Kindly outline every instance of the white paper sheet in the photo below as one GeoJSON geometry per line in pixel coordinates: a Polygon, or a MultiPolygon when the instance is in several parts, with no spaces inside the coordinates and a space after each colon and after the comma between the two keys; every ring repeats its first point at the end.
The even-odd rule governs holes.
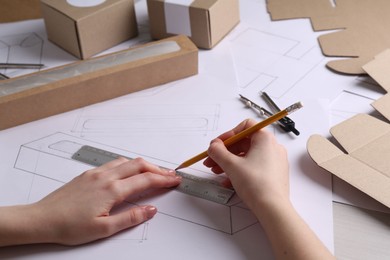
{"type": "MultiPolygon", "coordinates": [[[[260,104],[265,105],[258,95],[258,91],[267,91],[282,108],[301,100],[305,107],[291,116],[302,135],[284,134],[276,125],[268,127],[286,147],[289,153],[291,180],[291,198],[298,211],[329,249],[333,251],[333,235],[331,177],[314,164],[306,152],[306,140],[313,133],[326,135],[329,128],[329,114],[324,109],[323,100],[332,101],[344,91],[365,83],[350,77],[334,74],[325,68],[326,60],[321,54],[308,20],[295,20],[279,22],[271,22],[266,11],[265,1],[241,0],[241,24],[213,49],[199,52],[199,75],[73,111],[9,129],[0,132],[0,205],[10,205],[36,201],[86,169],[85,165],[71,161],[64,156],[54,156],[59,150],[49,149],[51,138],[88,144],[132,155],[140,155],[162,166],[173,167],[207,148],[211,139],[249,117],[259,118],[239,100],[238,94],[243,94],[260,104]],[[53,168],[58,165],[67,171],[53,168]]],[[[260,225],[254,222],[254,218],[236,198],[231,206],[220,206],[200,199],[184,197],[180,194],[171,192],[149,202],[158,204],[159,212],[150,222],[107,239],[82,246],[69,248],[55,245],[39,245],[0,249],[0,257],[23,259],[104,259],[109,257],[116,259],[150,259],[158,256],[169,259],[272,259],[271,248],[260,225]],[[183,207],[187,209],[179,214],[176,209],[183,207]],[[212,216],[219,216],[222,220],[217,222],[212,216]]],[[[41,61],[49,67],[71,62],[75,59],[46,40],[43,21],[35,21],[0,25],[0,38],[14,34],[34,33],[44,39],[41,61]]],[[[137,18],[142,32],[140,37],[112,48],[105,53],[148,41],[146,1],[136,1],[137,18]]],[[[188,169],[192,173],[214,178],[210,172],[199,163],[188,169]]],[[[13,75],[24,73],[16,70],[13,75]]]]}

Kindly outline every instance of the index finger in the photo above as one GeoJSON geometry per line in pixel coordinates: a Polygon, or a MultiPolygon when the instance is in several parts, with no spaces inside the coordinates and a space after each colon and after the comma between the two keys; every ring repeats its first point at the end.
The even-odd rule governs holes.
{"type": "MultiPolygon", "coordinates": [[[[251,119],[246,119],[232,129],[217,137],[223,141],[241,132],[246,129],[251,127],[257,123],[255,120],[251,119]]],[[[251,141],[251,137],[247,137],[240,141],[235,144],[229,145],[228,150],[234,154],[238,155],[242,153],[246,153],[248,150],[250,146],[251,141]]],[[[209,156],[204,162],[203,164],[208,167],[213,167],[217,165],[209,156]]]]}
{"type": "Polygon", "coordinates": [[[114,168],[110,169],[107,174],[111,175],[112,176],[117,179],[123,179],[136,175],[144,173],[149,172],[156,174],[163,175],[176,176],[175,171],[171,170],[164,169],[145,160],[141,158],[135,158],[137,159],[130,160],[119,165],[114,168]]]}

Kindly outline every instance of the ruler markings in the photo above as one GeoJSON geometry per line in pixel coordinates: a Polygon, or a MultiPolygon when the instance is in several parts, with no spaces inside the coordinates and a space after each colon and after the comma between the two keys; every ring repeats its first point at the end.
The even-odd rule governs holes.
{"type": "MultiPolygon", "coordinates": [[[[182,176],[182,182],[175,188],[180,192],[218,203],[222,204],[226,204],[234,194],[234,190],[221,186],[218,182],[186,173],[179,171],[175,171],[178,175],[182,176]]],[[[94,166],[100,166],[108,162],[118,158],[123,157],[131,160],[131,158],[114,153],[101,149],[86,145],[80,148],[77,152],[73,154],[72,159],[94,166]]]]}

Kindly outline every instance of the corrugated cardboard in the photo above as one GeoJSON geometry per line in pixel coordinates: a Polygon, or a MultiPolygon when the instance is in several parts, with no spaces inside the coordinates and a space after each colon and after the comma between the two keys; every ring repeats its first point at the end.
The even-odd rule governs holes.
{"type": "Polygon", "coordinates": [[[88,58],[102,51],[110,48],[124,41],[136,36],[138,32],[133,0],[107,0],[103,3],[99,5],[91,7],[78,7],[70,5],[66,0],[41,0],[42,11],[49,40],[75,56],[82,59],[88,58]]]}
{"type": "Polygon", "coordinates": [[[198,48],[185,36],[179,36],[151,43],[117,53],[133,53],[135,58],[144,50],[154,46],[169,43],[177,46],[177,50],[162,54],[156,55],[152,53],[150,57],[136,59],[130,62],[108,68],[98,69],[101,64],[105,66],[106,62],[98,62],[107,58],[111,59],[114,54],[107,55],[44,71],[6,80],[0,81],[0,93],[4,93],[6,84],[30,81],[33,77],[41,79],[42,73],[46,73],[45,79],[51,79],[56,71],[72,66],[94,62],[94,71],[87,73],[72,72],[69,77],[49,83],[37,86],[7,95],[0,95],[0,130],[64,112],[144,89],[176,80],[196,74],[198,70],[198,48]]]}
{"type": "MultiPolygon", "coordinates": [[[[314,135],[309,138],[307,145],[308,151],[313,160],[321,167],[325,169],[364,192],[388,207],[390,207],[390,125],[388,121],[386,122],[365,114],[360,114],[337,125],[331,129],[331,133],[346,152],[342,151],[327,139],[318,135],[314,135]]],[[[390,91],[390,76],[388,72],[390,69],[390,50],[386,50],[369,63],[363,66],[364,70],[378,82],[385,90],[390,91]]],[[[390,93],[386,95],[373,103],[373,106],[390,121],[390,93]]]]}
{"type": "Polygon", "coordinates": [[[41,18],[40,0],[0,0],[1,13],[0,16],[0,23],[14,22],[22,20],[35,19],[41,18]]]}
{"type": "Polygon", "coordinates": [[[388,32],[388,26],[390,23],[390,1],[386,0],[336,0],[334,8],[331,4],[332,1],[326,0],[268,0],[267,6],[273,20],[279,20],[297,18],[310,18],[314,31],[333,30],[337,31],[322,35],[318,38],[324,55],[334,57],[350,57],[347,59],[341,59],[330,61],[326,66],[335,71],[348,74],[366,74],[361,67],[374,58],[374,56],[386,49],[390,46],[390,35],[388,32]]]}
{"type": "Polygon", "coordinates": [[[211,49],[229,33],[240,21],[239,12],[239,5],[238,0],[205,0],[183,1],[179,1],[147,0],[151,37],[155,39],[160,39],[177,34],[184,34],[190,37],[195,44],[200,48],[211,49]],[[167,24],[177,27],[172,29],[167,24]],[[187,5],[183,4],[186,2],[190,4],[187,5]],[[165,13],[170,9],[170,13],[165,13]]]}

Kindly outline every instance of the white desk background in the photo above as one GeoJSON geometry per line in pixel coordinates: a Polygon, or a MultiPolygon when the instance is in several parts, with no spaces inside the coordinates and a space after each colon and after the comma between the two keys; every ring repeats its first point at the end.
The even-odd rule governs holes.
{"type": "MultiPolygon", "coordinates": [[[[200,72],[198,76],[74,111],[0,132],[0,154],[2,158],[0,165],[0,205],[24,203],[38,199],[61,184],[46,183],[46,179],[20,172],[14,168],[15,159],[21,146],[59,132],[120,148],[123,142],[130,146],[132,151],[168,162],[179,163],[207,147],[208,141],[218,134],[230,128],[246,117],[257,117],[252,111],[244,107],[237,97],[240,93],[265,105],[258,95],[258,91],[267,91],[283,107],[301,99],[307,109],[292,116],[303,135],[297,138],[271,128],[289,150],[292,175],[292,199],[297,208],[312,228],[339,259],[390,259],[390,218],[388,209],[336,178],[331,181],[331,176],[317,167],[308,157],[304,150],[306,139],[310,134],[318,133],[327,136],[329,127],[355,114],[372,112],[371,102],[384,94],[370,78],[345,76],[330,72],[324,67],[328,59],[322,56],[317,40],[318,33],[313,32],[309,21],[305,19],[271,22],[266,10],[265,0],[240,0],[241,22],[217,47],[209,51],[200,51],[200,72]],[[209,123],[201,129],[189,127],[186,132],[164,128],[166,134],[156,134],[157,129],[147,129],[148,138],[140,138],[141,132],[131,128],[127,129],[135,139],[116,129],[103,133],[83,127],[84,123],[107,112],[105,120],[117,112],[124,117],[135,119],[136,114],[156,118],[155,110],[166,114],[157,118],[163,121],[167,114],[171,115],[170,120],[181,120],[184,113],[195,118],[200,117],[209,123]],[[169,135],[179,138],[180,145],[174,146],[169,135]],[[182,94],[187,88],[191,94],[194,88],[199,90],[189,97],[182,94]],[[154,141],[160,143],[159,147],[149,150],[154,141]],[[165,153],[167,146],[174,152],[165,153]],[[33,181],[40,183],[32,188],[33,181]],[[178,110],[184,111],[181,115],[178,110]]],[[[17,23],[0,25],[0,48],[0,62],[44,63],[48,68],[72,62],[77,59],[47,41],[42,19],[17,23]]],[[[82,247],[72,254],[72,249],[53,246],[46,251],[39,247],[27,247],[0,249],[0,258],[37,259],[57,256],[79,258],[92,247],[96,250],[107,245],[103,243],[82,247]]],[[[123,49],[149,40],[146,1],[135,1],[140,33],[138,37],[115,47],[104,53],[123,49]]],[[[250,253],[240,252],[247,259],[270,259],[268,242],[261,235],[259,248],[252,248],[250,253]]],[[[0,70],[11,77],[35,71],[0,70]]],[[[216,256],[198,253],[185,258],[215,259],[216,256]]],[[[115,242],[110,241],[108,248],[115,249],[115,242]]],[[[121,255],[124,260],[136,255],[121,255]]],[[[199,165],[194,170],[205,171],[199,165]]]]}

